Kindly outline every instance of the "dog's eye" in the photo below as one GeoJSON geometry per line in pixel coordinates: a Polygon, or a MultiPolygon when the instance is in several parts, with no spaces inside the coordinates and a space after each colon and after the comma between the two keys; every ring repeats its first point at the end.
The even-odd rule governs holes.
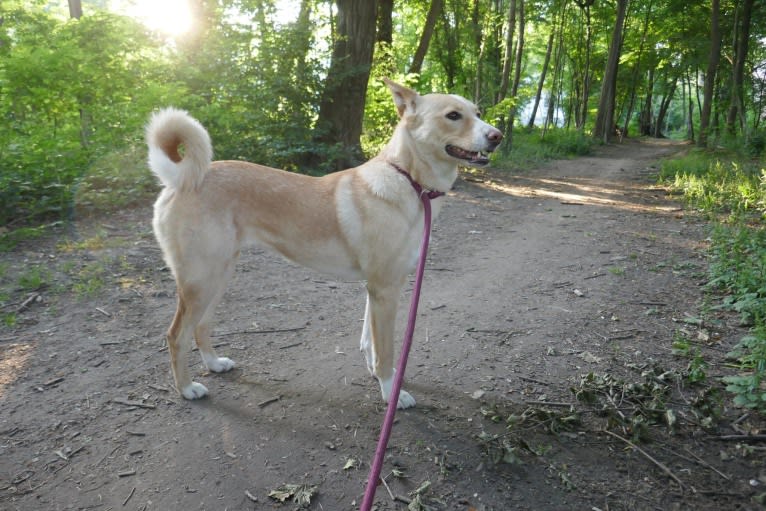
{"type": "Polygon", "coordinates": [[[476,115],[480,120],[482,117],[482,116],[481,112],[477,112],[476,115]]]}
{"type": "Polygon", "coordinates": [[[445,116],[452,121],[456,121],[462,118],[462,116],[459,112],[455,111],[452,111],[445,116]]]}

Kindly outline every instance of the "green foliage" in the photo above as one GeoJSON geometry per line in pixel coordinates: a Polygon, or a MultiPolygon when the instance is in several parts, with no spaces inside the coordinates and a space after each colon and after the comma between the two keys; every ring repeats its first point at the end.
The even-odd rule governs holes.
{"type": "MultiPolygon", "coordinates": [[[[766,171],[754,161],[729,156],[728,163],[723,163],[717,154],[705,152],[693,152],[685,157],[666,161],[662,167],[660,178],[682,192],[689,203],[709,214],[729,213],[727,222],[716,225],[712,232],[709,252],[710,260],[707,289],[722,296],[720,302],[715,308],[734,311],[741,315],[742,324],[753,326],[752,331],[741,340],[729,356],[739,363],[741,374],[723,377],[728,390],[734,394],[734,403],[766,413],[766,226],[763,222],[766,205],[766,171]]],[[[701,375],[704,369],[693,354],[689,371],[690,375],[701,375]]],[[[673,347],[678,351],[681,346],[677,341],[673,347]]]]}
{"type": "Polygon", "coordinates": [[[714,155],[701,151],[693,151],[688,156],[664,161],[659,174],[661,180],[682,194],[689,204],[710,214],[717,213],[730,213],[735,215],[753,212],[762,212],[766,204],[766,170],[756,161],[745,160],[734,155],[714,155]]]}
{"type": "Polygon", "coordinates": [[[513,146],[509,152],[495,155],[493,163],[502,168],[528,168],[549,160],[567,158],[589,154],[592,148],[593,139],[578,131],[559,129],[552,129],[544,133],[540,130],[536,129],[530,131],[520,129],[513,134],[513,146]]]}
{"type": "Polygon", "coordinates": [[[18,279],[18,285],[22,290],[29,291],[35,291],[45,287],[50,279],[50,272],[44,268],[37,266],[35,266],[30,268],[21,274],[18,279]]]}
{"type": "Polygon", "coordinates": [[[739,405],[766,413],[766,326],[761,322],[750,335],[745,336],[728,356],[740,363],[741,373],[737,375],[727,376],[722,379],[727,385],[727,390],[735,394],[735,403],[739,405]]]}
{"type": "Polygon", "coordinates": [[[155,197],[159,190],[156,179],[151,173],[147,172],[144,163],[145,157],[145,147],[132,147],[117,151],[113,151],[95,159],[84,174],[80,178],[74,192],[73,196],[76,212],[84,214],[108,212],[128,207],[140,203],[146,203],[155,197]]]}

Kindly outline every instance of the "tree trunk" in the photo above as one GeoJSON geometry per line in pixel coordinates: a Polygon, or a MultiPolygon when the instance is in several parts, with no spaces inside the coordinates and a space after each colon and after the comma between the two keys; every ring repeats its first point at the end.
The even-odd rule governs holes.
{"type": "Polygon", "coordinates": [[[643,108],[639,116],[639,131],[640,135],[649,136],[652,134],[653,118],[653,101],[654,77],[655,67],[649,67],[646,89],[646,96],[643,108]]]}
{"type": "Polygon", "coordinates": [[[537,112],[541,98],[552,51],[555,33],[555,28],[552,28],[549,37],[546,49],[546,52],[537,89],[533,106],[527,126],[528,129],[533,128],[537,112]]]}
{"type": "Polygon", "coordinates": [[[427,53],[436,23],[441,13],[443,4],[443,0],[432,0],[420,40],[408,72],[411,74],[420,74],[422,69],[422,64],[427,53]]]}
{"type": "MultiPolygon", "coordinates": [[[[511,88],[511,97],[516,98],[518,94],[518,90],[521,76],[521,68],[524,46],[525,18],[524,5],[524,0],[517,0],[519,12],[519,29],[517,41],[514,68],[514,76],[511,88]]],[[[506,132],[506,139],[505,143],[507,148],[512,148],[513,140],[513,127],[517,110],[517,105],[515,104],[510,108],[509,119],[506,132]]]]}
{"type": "Polygon", "coordinates": [[[641,40],[638,51],[636,64],[633,69],[631,84],[631,93],[624,124],[621,129],[621,134],[623,138],[627,138],[629,134],[630,121],[632,116],[636,98],[638,85],[638,80],[641,70],[641,64],[647,37],[648,30],[650,22],[653,2],[650,0],[647,7],[643,27],[641,40]]]}
{"type": "Polygon", "coordinates": [[[704,82],[703,101],[700,117],[700,128],[697,143],[698,147],[706,147],[707,143],[713,99],[714,88],[716,79],[716,75],[720,59],[721,45],[721,34],[719,22],[720,12],[720,0],[712,0],[711,5],[711,42],[710,53],[704,82]]]}
{"type": "Polygon", "coordinates": [[[652,135],[656,138],[664,138],[662,131],[662,126],[665,120],[671,101],[673,98],[677,85],[678,77],[676,76],[673,80],[668,93],[663,96],[660,102],[660,106],[652,135]]]}
{"type": "Polygon", "coordinates": [[[585,63],[583,73],[583,84],[581,105],[581,110],[576,116],[576,128],[580,129],[584,128],[587,116],[589,103],[590,85],[592,74],[590,68],[592,40],[592,28],[591,7],[596,0],[576,0],[578,5],[585,14],[586,22],[585,63]]]}
{"type": "Polygon", "coordinates": [[[373,2],[350,0],[337,0],[337,10],[336,19],[337,35],[334,42],[330,66],[322,95],[316,129],[315,141],[327,145],[338,145],[339,151],[333,156],[332,167],[339,170],[357,165],[363,161],[360,139],[362,127],[366,94],[374,48],[376,27],[377,3],[373,2]]]}
{"type": "Polygon", "coordinates": [[[482,81],[482,65],[484,57],[484,51],[482,23],[480,16],[480,11],[479,0],[473,0],[473,6],[471,19],[471,23],[473,31],[475,48],[477,57],[476,59],[474,79],[474,103],[478,104],[481,95],[482,81]]]}
{"type": "Polygon", "coordinates": [[[751,21],[753,4],[753,0],[744,0],[741,5],[742,9],[740,20],[739,27],[735,26],[737,33],[733,68],[732,73],[732,85],[730,95],[730,104],[726,121],[728,132],[733,135],[736,133],[736,123],[739,118],[740,129],[744,129],[744,68],[748,51],[751,21]]]}
{"type": "Polygon", "coordinates": [[[516,21],[516,0],[510,0],[509,15],[508,13],[507,31],[500,86],[498,91],[497,104],[506,97],[510,82],[510,76],[513,60],[513,41],[516,21]]]}
{"type": "Polygon", "coordinates": [[[564,53],[564,21],[565,17],[562,13],[562,21],[558,28],[558,39],[554,55],[554,71],[551,88],[549,95],[547,112],[542,135],[544,136],[550,126],[555,123],[555,113],[558,97],[558,92],[562,86],[562,74],[563,66],[562,62],[564,53]]]}
{"type": "Polygon", "coordinates": [[[81,0],[68,0],[70,18],[79,19],[82,17],[83,13],[82,9],[81,0]]]}
{"type": "Polygon", "coordinates": [[[693,143],[695,139],[694,126],[694,120],[693,116],[694,108],[694,102],[692,92],[692,82],[690,73],[687,67],[686,74],[686,81],[688,93],[687,104],[688,111],[687,114],[687,133],[686,138],[693,143]]]}
{"type": "Polygon", "coordinates": [[[614,132],[614,114],[617,74],[621,49],[622,33],[629,0],[617,0],[617,13],[601,90],[599,105],[593,134],[595,138],[600,138],[606,143],[614,132]]]}
{"type": "Polygon", "coordinates": [[[377,29],[376,42],[385,44],[390,46],[393,41],[393,30],[392,17],[394,2],[394,0],[378,0],[378,10],[377,29]]]}

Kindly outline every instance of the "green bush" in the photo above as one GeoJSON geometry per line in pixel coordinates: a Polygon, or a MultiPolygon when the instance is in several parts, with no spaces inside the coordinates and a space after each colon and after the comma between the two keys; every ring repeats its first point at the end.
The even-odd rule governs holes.
{"type": "Polygon", "coordinates": [[[741,315],[743,324],[752,326],[752,331],[740,341],[729,356],[739,364],[740,374],[723,377],[727,390],[733,393],[736,404],[766,413],[766,227],[764,223],[764,210],[766,206],[766,169],[761,168],[755,161],[719,154],[695,151],[684,157],[665,161],[659,175],[661,180],[682,193],[689,204],[715,217],[727,212],[728,217],[714,227],[709,250],[710,262],[707,289],[720,295],[720,303],[715,308],[735,311],[741,315]]]}
{"type": "Polygon", "coordinates": [[[539,129],[528,130],[523,128],[516,128],[513,134],[512,146],[509,151],[505,141],[494,158],[493,163],[498,167],[519,169],[528,168],[546,161],[554,159],[561,159],[590,154],[593,144],[593,139],[578,131],[562,129],[549,129],[546,133],[539,129]]]}
{"type": "Polygon", "coordinates": [[[711,215],[725,213],[736,215],[747,213],[763,213],[766,203],[766,170],[756,162],[727,154],[719,155],[698,151],[694,151],[684,157],[665,161],[658,176],[661,180],[683,195],[688,204],[711,215]]]}

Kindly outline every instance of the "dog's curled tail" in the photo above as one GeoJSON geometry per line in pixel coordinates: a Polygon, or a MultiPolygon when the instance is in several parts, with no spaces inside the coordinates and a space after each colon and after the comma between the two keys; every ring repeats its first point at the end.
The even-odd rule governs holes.
{"type": "Polygon", "coordinates": [[[153,114],[146,128],[146,140],[148,147],[148,159],[149,167],[165,186],[180,191],[191,191],[200,186],[212,160],[212,146],[208,133],[200,123],[184,111],[172,108],[167,108],[153,114]]]}

